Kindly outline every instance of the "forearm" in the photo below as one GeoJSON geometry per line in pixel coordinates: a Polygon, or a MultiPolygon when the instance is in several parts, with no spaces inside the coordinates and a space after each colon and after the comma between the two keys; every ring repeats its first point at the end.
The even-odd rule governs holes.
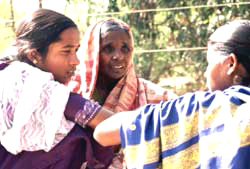
{"type": "Polygon", "coordinates": [[[117,145],[121,143],[120,134],[120,129],[123,121],[124,122],[128,122],[135,119],[137,115],[137,111],[131,111],[127,112],[121,112],[116,114],[100,123],[96,128],[94,132],[94,137],[100,144],[104,146],[108,146],[117,145]]]}
{"type": "Polygon", "coordinates": [[[94,137],[98,143],[99,142],[102,146],[107,146],[116,145],[120,144],[120,129],[122,121],[122,119],[125,114],[125,112],[121,112],[116,114],[100,123],[95,129],[94,133],[94,137]]]}
{"type": "Polygon", "coordinates": [[[105,109],[100,106],[97,102],[95,103],[91,101],[86,99],[79,95],[78,94],[70,93],[69,100],[66,106],[64,114],[65,114],[66,119],[74,122],[82,126],[88,125],[89,126],[93,128],[95,128],[99,123],[112,115],[112,112],[105,109]]]}
{"type": "Polygon", "coordinates": [[[106,119],[112,116],[114,113],[104,108],[100,108],[100,109],[95,116],[95,117],[90,120],[88,124],[91,128],[94,128],[100,123],[106,119]]]}

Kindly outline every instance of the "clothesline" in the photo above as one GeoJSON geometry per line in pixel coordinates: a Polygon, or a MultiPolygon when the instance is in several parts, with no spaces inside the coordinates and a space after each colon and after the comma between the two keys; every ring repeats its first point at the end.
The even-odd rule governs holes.
{"type": "Polygon", "coordinates": [[[184,51],[188,51],[203,50],[207,50],[207,47],[194,47],[190,48],[172,48],[160,49],[144,50],[135,50],[135,53],[151,53],[166,52],[171,52],[184,51]]]}
{"type": "MultiPolygon", "coordinates": [[[[250,5],[250,2],[238,2],[234,3],[227,3],[221,4],[205,5],[187,6],[179,7],[167,8],[151,9],[133,10],[124,11],[118,12],[111,12],[93,13],[83,13],[83,15],[92,16],[98,16],[115,15],[128,14],[135,13],[152,12],[172,11],[177,10],[193,9],[202,8],[208,8],[223,7],[227,6],[244,5],[250,5]]],[[[0,22],[12,22],[15,20],[7,19],[0,19],[0,22]]],[[[78,13],[77,15],[79,15],[78,13]]]]}
{"type": "Polygon", "coordinates": [[[238,2],[236,3],[226,3],[222,4],[206,5],[189,6],[179,7],[167,8],[151,9],[134,10],[133,10],[118,12],[113,12],[97,13],[84,13],[84,15],[91,16],[97,16],[114,15],[128,14],[135,13],[152,12],[170,11],[179,10],[189,9],[204,8],[209,8],[220,7],[236,5],[249,5],[250,3],[250,2],[238,2]]]}
{"type": "MultiPolygon", "coordinates": [[[[89,13],[84,13],[84,15],[91,16],[97,16],[114,15],[129,14],[134,13],[153,12],[169,11],[180,10],[188,9],[207,8],[211,8],[228,6],[237,5],[250,5],[250,2],[237,2],[235,3],[226,3],[222,4],[206,5],[187,6],[181,7],[166,8],[154,9],[133,10],[131,11],[113,12],[97,13],[87,14],[89,13]]],[[[152,53],[165,52],[169,52],[186,51],[205,50],[208,48],[206,47],[195,47],[191,48],[176,48],[158,49],[140,50],[135,50],[135,53],[139,53],[137,54],[144,53],[152,53]]],[[[15,20],[7,19],[0,19],[0,23],[3,22],[12,22],[15,20]]]]}

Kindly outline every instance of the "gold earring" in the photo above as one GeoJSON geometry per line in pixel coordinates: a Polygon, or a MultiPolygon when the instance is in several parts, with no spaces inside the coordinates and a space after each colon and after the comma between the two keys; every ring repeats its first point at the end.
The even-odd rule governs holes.
{"type": "Polygon", "coordinates": [[[33,64],[37,64],[38,62],[35,58],[33,61],[33,64]]]}

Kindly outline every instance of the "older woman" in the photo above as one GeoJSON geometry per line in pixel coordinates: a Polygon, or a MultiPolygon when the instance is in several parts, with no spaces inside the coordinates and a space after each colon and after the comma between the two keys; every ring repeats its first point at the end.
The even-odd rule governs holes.
{"type": "MultiPolygon", "coordinates": [[[[175,97],[174,94],[147,80],[138,77],[136,74],[133,61],[134,41],[131,29],[130,29],[129,25],[118,19],[112,18],[105,18],[95,23],[88,28],[84,35],[78,54],[80,60],[80,64],[78,67],[78,74],[75,78],[76,84],[70,83],[75,87],[74,91],[79,93],[88,98],[97,101],[105,108],[114,112],[133,110],[148,103],[158,103],[162,100],[167,100],[175,97]]],[[[121,168],[120,163],[113,167],[116,168],[121,168]]],[[[115,160],[119,163],[119,160],[115,160]]]]}
{"type": "Polygon", "coordinates": [[[105,18],[95,23],[86,30],[78,54],[80,60],[80,64],[78,67],[78,74],[76,77],[77,86],[75,87],[75,91],[87,97],[99,102],[104,107],[115,112],[130,110],[132,110],[148,103],[155,103],[175,97],[175,95],[145,79],[139,78],[136,74],[133,61],[134,41],[130,27],[121,20],[113,18],[105,18]]]}

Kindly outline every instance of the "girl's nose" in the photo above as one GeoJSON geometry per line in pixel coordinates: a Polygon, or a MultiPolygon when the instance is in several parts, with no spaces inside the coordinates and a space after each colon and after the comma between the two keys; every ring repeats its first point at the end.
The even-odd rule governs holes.
{"type": "Polygon", "coordinates": [[[75,65],[79,65],[80,64],[80,60],[78,58],[76,54],[74,54],[71,59],[70,62],[70,64],[75,65]]]}

